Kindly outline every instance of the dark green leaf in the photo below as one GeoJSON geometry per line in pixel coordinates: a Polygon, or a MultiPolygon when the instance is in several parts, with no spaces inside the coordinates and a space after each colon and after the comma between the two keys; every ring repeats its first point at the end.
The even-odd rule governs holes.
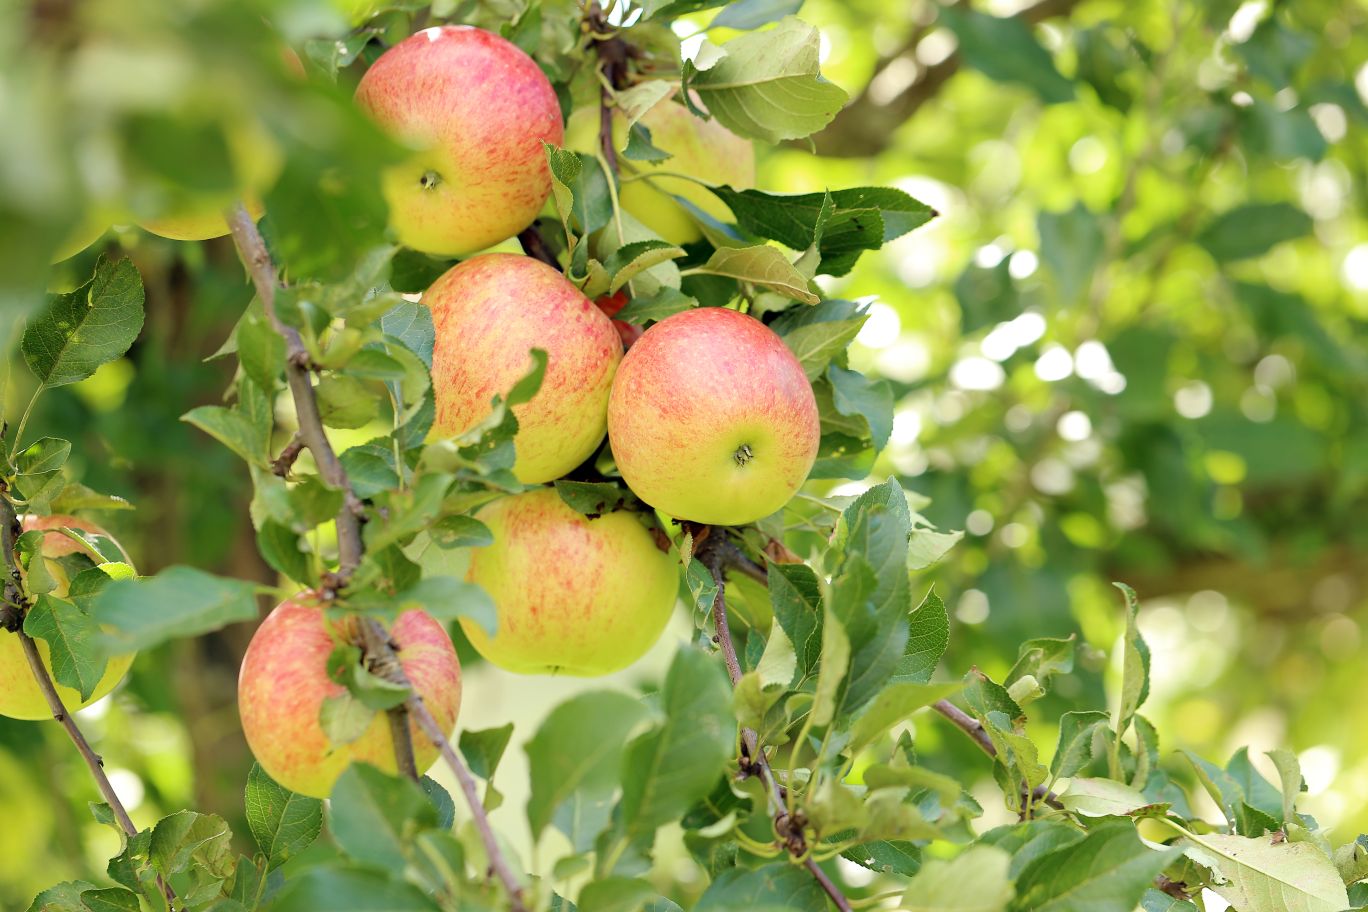
{"type": "Polygon", "coordinates": [[[1038,43],[1024,20],[1016,17],[997,17],[962,7],[944,7],[939,12],[939,19],[957,36],[959,54],[966,65],[999,82],[1017,83],[1032,89],[1046,104],[1070,101],[1074,96],[1073,84],[1059,73],[1048,51],[1038,43]]]}
{"type": "Polygon", "coordinates": [[[319,834],[322,824],[322,801],[294,793],[277,784],[258,764],[254,764],[248,776],[245,794],[245,812],[253,837],[266,861],[268,869],[273,869],[298,854],[312,844],[319,834]]]}
{"type": "Polygon", "coordinates": [[[58,386],[75,382],[91,376],[99,366],[123,356],[142,329],[144,295],[141,277],[128,257],[115,262],[101,257],[91,279],[73,292],[51,296],[45,309],[33,316],[25,327],[21,342],[24,358],[36,377],[46,386],[58,386]]]}
{"type": "Polygon", "coordinates": [[[232,623],[256,619],[258,615],[254,584],[216,577],[190,567],[173,566],[150,578],[114,581],[97,597],[94,607],[95,618],[106,628],[105,637],[112,652],[119,654],[146,649],[170,639],[198,636],[232,623]]]}
{"type": "Polygon", "coordinates": [[[1182,853],[1182,848],[1151,849],[1140,840],[1131,820],[1106,821],[1093,828],[1084,839],[1038,858],[1024,869],[1017,881],[1017,899],[1013,909],[1034,912],[1132,912],[1157,874],[1182,853]]]}
{"type": "Polygon", "coordinates": [[[402,880],[399,875],[336,865],[325,865],[308,869],[291,881],[272,907],[272,912],[409,912],[439,912],[439,906],[416,887],[402,880]]]}
{"type": "Polygon", "coordinates": [[[86,611],[69,601],[43,593],[24,617],[24,633],[48,643],[53,677],[57,682],[80,693],[82,701],[89,700],[105,672],[109,656],[100,635],[99,626],[86,611]]]}
{"type": "Polygon", "coordinates": [[[1221,213],[1201,230],[1196,240],[1217,260],[1223,262],[1245,259],[1263,254],[1279,243],[1308,235],[1312,228],[1312,220],[1305,212],[1288,202],[1246,204],[1221,213]]]}
{"type": "Polygon", "coordinates": [[[413,781],[385,774],[369,764],[357,763],[348,767],[334,785],[329,808],[329,831],[342,850],[356,860],[399,872],[406,864],[408,846],[414,826],[436,826],[436,810],[421,789],[413,781]]]}
{"type": "Polygon", "coordinates": [[[504,726],[476,731],[464,730],[460,733],[459,744],[461,752],[473,774],[485,780],[490,780],[495,772],[512,736],[513,724],[509,723],[504,726]]]}

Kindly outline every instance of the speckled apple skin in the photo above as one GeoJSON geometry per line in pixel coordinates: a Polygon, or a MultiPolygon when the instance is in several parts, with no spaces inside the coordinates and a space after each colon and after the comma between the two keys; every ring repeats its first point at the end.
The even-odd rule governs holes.
{"type": "MultiPolygon", "coordinates": [[[[328,678],[326,666],[336,638],[351,639],[345,621],[333,629],[323,610],[303,595],[281,603],[259,626],[245,654],[239,678],[238,706],[245,738],[260,765],[280,784],[293,791],[320,798],[328,797],[336,780],[351,762],[366,762],[393,774],[396,769],[387,715],[378,712],[361,738],[347,745],[332,745],[318,721],[324,699],[342,694],[346,689],[328,678]]],[[[401,613],[391,627],[391,638],[399,647],[398,654],[402,667],[443,731],[453,731],[461,699],[460,665],[447,631],[427,613],[415,610],[401,613]]],[[[438,750],[414,722],[410,722],[416,765],[420,773],[429,769],[438,757],[438,750]]]]}
{"type": "MultiPolygon", "coordinates": [[[[658,163],[635,161],[619,155],[619,165],[626,174],[650,174],[654,171],[672,171],[687,174],[712,184],[728,184],[737,190],[753,187],[756,175],[753,143],[732,133],[714,119],[705,121],[690,112],[685,106],[666,98],[647,111],[639,121],[650,130],[652,144],[672,156],[658,163]]],[[[671,196],[680,196],[722,221],[732,221],[730,209],[710,190],[693,182],[674,177],[660,176],[623,183],[620,192],[621,207],[665,240],[678,245],[699,240],[702,235],[695,221],[671,196]]],[[[593,153],[598,143],[599,117],[598,108],[580,108],[573,112],[566,126],[566,147],[593,153]]],[[[620,149],[626,142],[626,120],[618,115],[614,125],[615,142],[620,149]]]]}
{"type": "MultiPolygon", "coordinates": [[[[0,715],[26,720],[52,719],[52,713],[32,674],[19,637],[6,631],[0,631],[0,715]]],[[[97,525],[69,515],[26,516],[21,519],[24,532],[37,529],[52,530],[43,537],[42,552],[46,558],[55,559],[84,550],[78,543],[56,530],[66,527],[93,533],[109,538],[109,534],[97,525]]],[[[134,659],[134,653],[111,658],[102,677],[89,700],[81,701],[79,692],[56,683],[56,690],[66,708],[73,711],[87,706],[111,692],[127,673],[134,659]]],[[[51,675],[50,648],[45,640],[35,640],[41,658],[51,675]]],[[[53,594],[60,597],[66,594],[69,581],[60,579],[53,594]]]]}
{"type": "Polygon", "coordinates": [[[592,454],[605,436],[607,403],[613,376],[622,355],[622,342],[610,319],[557,270],[532,258],[516,254],[484,254],[461,263],[440,277],[421,298],[432,312],[435,331],[432,374],[436,406],[432,437],[456,437],[490,415],[492,398],[505,395],[532,367],[531,349],[540,348],[549,356],[541,388],[529,402],[513,407],[520,426],[515,439],[515,475],[524,483],[539,483],[560,477],[592,454]]]}
{"type": "Polygon", "coordinates": [[[559,146],[563,139],[562,114],[552,85],[533,60],[513,44],[480,28],[448,25],[421,30],[382,54],[362,78],[355,95],[358,102],[385,130],[419,150],[406,162],[387,171],[382,181],[392,227],[405,245],[433,254],[460,255],[487,248],[519,232],[533,221],[550,194],[551,182],[542,142],[559,146]],[[436,184],[424,186],[426,175],[436,175],[436,184]]]}
{"type": "Polygon", "coordinates": [[[754,318],[731,310],[707,307],[677,313],[650,327],[625,355],[613,385],[608,412],[609,439],[617,465],[629,487],[645,502],[674,517],[709,524],[738,525],[756,521],[783,507],[805,480],[816,458],[820,435],[818,411],[813,392],[797,359],[774,332],[754,318]],[[737,457],[743,445],[751,450],[743,465],[737,457]]]}
{"type": "Polygon", "coordinates": [[[482,508],[476,516],[493,532],[493,544],[473,550],[466,579],[482,586],[492,597],[498,612],[498,634],[492,638],[478,625],[462,620],[462,626],[474,647],[493,664],[515,673],[596,676],[624,669],[645,654],[661,635],[674,607],[678,585],[675,562],[658,548],[641,521],[628,512],[611,512],[591,520],[570,508],[551,487],[503,498],[482,508]]]}

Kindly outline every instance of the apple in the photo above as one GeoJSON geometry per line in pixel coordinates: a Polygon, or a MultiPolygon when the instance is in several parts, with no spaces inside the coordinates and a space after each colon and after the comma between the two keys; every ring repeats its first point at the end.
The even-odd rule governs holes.
{"type": "Polygon", "coordinates": [[[562,114],[553,86],[534,61],[513,43],[476,27],[447,25],[423,29],[383,53],[359,81],[356,102],[385,130],[416,149],[407,161],[386,171],[382,189],[389,205],[391,226],[404,245],[432,254],[459,255],[484,249],[520,232],[533,221],[551,193],[551,179],[542,143],[561,144],[563,136],[562,114]]]}
{"type": "Polygon", "coordinates": [[[622,343],[609,318],[555,268],[521,254],[494,253],[477,256],[455,266],[438,279],[421,298],[432,312],[435,339],[431,371],[437,411],[430,436],[441,438],[457,437],[490,415],[493,397],[505,395],[532,367],[531,349],[544,349],[549,357],[541,388],[529,402],[513,407],[519,426],[515,439],[516,461],[513,470],[519,480],[532,485],[560,477],[590,456],[602,441],[606,428],[606,408],[613,375],[622,356],[622,343]]]}
{"type": "MultiPolygon", "coordinates": [[[[245,738],[259,763],[276,782],[295,792],[320,798],[329,796],[337,779],[351,762],[366,762],[394,774],[396,767],[388,718],[378,711],[360,738],[346,745],[332,744],[321,726],[320,715],[325,699],[344,695],[346,688],[330,679],[326,664],[338,640],[361,643],[354,618],[331,619],[309,593],[304,593],[279,604],[258,627],[245,654],[239,678],[238,706],[245,738]]],[[[445,628],[424,611],[412,610],[401,613],[389,629],[401,666],[443,731],[450,732],[455,724],[461,697],[460,664],[445,628]]],[[[420,771],[427,771],[438,758],[438,748],[410,721],[416,765],[420,771]]]]}
{"type": "MultiPolygon", "coordinates": [[[[755,185],[755,158],[752,143],[732,133],[716,121],[699,118],[681,104],[665,98],[650,109],[637,121],[650,131],[652,144],[672,156],[660,162],[635,161],[618,154],[619,168],[624,175],[650,175],[654,172],[678,172],[716,185],[727,184],[739,190],[755,185]]],[[[696,221],[671,196],[680,196],[710,215],[727,222],[733,218],[729,208],[709,190],[693,181],[663,174],[646,179],[623,182],[620,192],[621,207],[662,238],[677,246],[699,240],[702,236],[696,221]]],[[[590,107],[574,110],[566,125],[565,147],[588,153],[597,152],[599,141],[599,108],[590,107]]],[[[614,121],[614,142],[620,150],[627,139],[626,119],[617,114],[614,121]]]]}
{"type": "MultiPolygon", "coordinates": [[[[611,318],[624,308],[629,301],[626,290],[620,290],[615,293],[597,298],[595,303],[604,314],[611,318]]],[[[631,346],[644,332],[644,327],[621,320],[613,319],[612,324],[618,332],[625,350],[631,346]]]]}
{"type": "Polygon", "coordinates": [[[625,482],[643,501],[678,519],[718,525],[738,525],[756,521],[781,508],[805,481],[817,454],[820,434],[817,404],[803,368],[778,335],[756,319],[729,309],[705,307],[676,313],[649,328],[622,360],[611,393],[608,416],[610,446],[625,482]]]}
{"type": "Polygon", "coordinates": [[[626,668],[647,652],[664,630],[675,604],[678,584],[675,562],[661,550],[637,516],[627,511],[610,512],[590,520],[567,505],[553,488],[541,488],[491,502],[475,514],[493,533],[493,544],[472,550],[466,579],[482,586],[496,603],[499,629],[492,639],[479,625],[461,620],[465,633],[480,654],[497,666],[516,673],[597,676],[626,668]]]}
{"type": "Polygon", "coordinates": [[[110,221],[105,215],[92,211],[85,214],[77,225],[72,229],[52,256],[51,263],[55,264],[66,260],[88,248],[102,237],[110,227],[110,221]]]}
{"type": "MultiPolygon", "coordinates": [[[[52,713],[32,673],[18,635],[0,630],[0,715],[27,720],[52,719],[52,713]]],[[[57,584],[52,594],[65,597],[69,583],[66,572],[56,561],[71,554],[89,554],[80,544],[58,530],[65,527],[113,538],[99,526],[72,516],[59,514],[48,516],[24,516],[21,521],[24,531],[48,530],[42,539],[41,552],[50,574],[57,584]]],[[[127,673],[134,659],[134,653],[110,658],[103,676],[88,700],[82,701],[78,692],[54,681],[58,695],[67,709],[73,711],[89,705],[111,692],[127,673]]],[[[45,640],[38,639],[34,641],[50,676],[52,672],[49,646],[45,640]]]]}

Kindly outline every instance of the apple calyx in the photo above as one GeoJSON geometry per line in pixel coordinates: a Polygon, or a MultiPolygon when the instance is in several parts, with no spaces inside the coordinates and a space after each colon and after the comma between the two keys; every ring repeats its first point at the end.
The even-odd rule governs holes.
{"type": "Polygon", "coordinates": [[[420,186],[425,190],[431,190],[436,188],[442,181],[441,175],[435,171],[430,170],[423,173],[419,180],[420,186]]]}
{"type": "Polygon", "coordinates": [[[749,444],[742,444],[733,454],[734,461],[740,466],[744,466],[755,457],[752,449],[749,444]]]}

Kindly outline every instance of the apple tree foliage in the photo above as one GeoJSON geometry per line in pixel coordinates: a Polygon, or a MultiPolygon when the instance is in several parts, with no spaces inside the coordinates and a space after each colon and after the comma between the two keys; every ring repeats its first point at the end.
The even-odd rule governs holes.
{"type": "MultiPolygon", "coordinates": [[[[893,908],[929,912],[1198,910],[1218,895],[1242,912],[1331,912],[1368,906],[1368,837],[1339,846],[1297,805],[1305,785],[1294,753],[1273,751],[1274,783],[1240,750],[1227,760],[1173,752],[1144,714],[1152,655],[1138,629],[1135,593],[1117,586],[1119,688],[1041,726],[1031,710],[1080,659],[1074,638],[1028,638],[996,680],[969,663],[945,663],[951,620],[927,573],[961,538],[927,521],[928,502],[891,477],[856,496],[803,495],[789,508],[743,529],[668,529],[696,631],[649,694],[594,690],[563,701],[525,739],[531,853],[502,846],[528,908],[601,910],[893,908]],[[978,745],[998,787],[970,792],[970,775],[929,758],[918,736],[933,729],[978,745]],[[980,826],[988,802],[1003,808],[1015,822],[980,826]],[[1221,816],[1202,816],[1194,781],[1221,816]],[[728,680],[726,652],[735,651],[740,677],[728,680]],[[715,625],[720,598],[731,630],[715,625]]],[[[84,380],[138,340],[148,303],[169,291],[144,287],[142,251],[94,260],[89,274],[54,283],[46,263],[114,171],[134,195],[168,185],[232,200],[231,142],[246,121],[271,133],[283,150],[280,176],[264,195],[263,233],[284,280],[274,312],[302,341],[323,423],[351,441],[339,454],[364,520],[364,558],[330,610],[384,620],[411,607],[490,624],[494,607],[476,586],[423,569],[422,554],[479,546],[490,533],[470,514],[490,498],[522,489],[511,473],[516,404],[537,394],[539,368],[506,392],[490,420],[456,441],[429,441],[433,326],[414,295],[452,264],[388,244],[376,173],[400,153],[349,104],[350,86],[382,49],[433,22],[463,22],[501,33],[536,58],[569,108],[600,102],[600,26],[631,47],[627,82],[608,93],[629,116],[674,91],[736,133],[765,144],[800,143],[836,119],[848,98],[819,72],[820,35],[783,0],[647,0],[603,16],[564,0],[160,4],[136,0],[72,12],[0,11],[4,50],[35,65],[6,69],[1,87],[7,131],[1,283],[8,335],[41,392],[84,380]],[[49,40],[88,40],[67,80],[54,59],[12,43],[30,28],[49,40]],[[684,60],[677,34],[710,22],[709,38],[684,60]],[[58,127],[27,109],[64,106],[72,116],[58,127]]],[[[853,369],[846,351],[868,317],[868,304],[825,292],[863,256],[931,221],[938,213],[901,189],[853,183],[816,192],[710,187],[734,216],[725,223],[695,209],[704,240],[678,248],[652,235],[616,205],[620,176],[598,155],[547,147],[556,215],[535,227],[569,278],[593,298],[631,284],[631,302],[618,318],[643,325],[692,306],[736,306],[769,323],[800,360],[817,395],[824,434],[813,480],[864,479],[893,432],[894,385],[853,369]]],[[[63,912],[168,908],[222,912],[413,912],[510,908],[462,795],[357,766],[343,775],[327,804],[287,792],[255,767],[241,786],[245,833],[214,814],[184,809],[120,839],[101,876],[55,883],[30,908],[63,912]]],[[[331,521],[350,499],[315,473],[308,456],[277,472],[281,449],[291,444],[286,341],[253,301],[214,357],[237,365],[220,401],[186,411],[183,421],[247,465],[255,546],[281,583],[274,589],[179,564],[138,580],[108,580],[59,596],[22,535],[11,552],[28,632],[49,645],[56,681],[88,695],[111,654],[194,639],[258,616],[258,598],[328,585],[335,558],[331,521]]],[[[98,459],[22,423],[3,437],[4,494],[10,510],[43,514],[128,507],[80,482],[81,466],[98,459]]],[[[988,78],[1026,84],[1048,101],[1075,91],[1020,22],[952,5],[943,11],[964,52],[988,78]]],[[[1298,212],[1257,210],[1209,224],[1205,244],[1219,260],[1240,260],[1305,227],[1298,212]]],[[[636,508],[607,451],[556,488],[584,513],[636,508]]],[[[500,806],[499,767],[514,734],[508,726],[458,733],[457,749],[481,785],[481,808],[500,806]]],[[[324,723],[337,731],[392,704],[384,681],[348,674],[348,706],[324,723]]],[[[1051,246],[1094,243],[1088,215],[1062,215],[1041,226],[1051,246]]],[[[665,159],[645,128],[630,129],[619,163],[665,159]]],[[[987,275],[965,278],[964,299],[995,309],[987,275]]],[[[1058,281],[1080,288],[1089,270],[1066,258],[1058,281]]],[[[95,544],[68,569],[119,558],[95,544]]],[[[1122,52],[1099,37],[1089,67],[1122,52]]],[[[236,282],[233,261],[219,264],[219,294],[236,282]]],[[[93,803],[94,822],[114,825],[111,808],[93,803]]],[[[1287,47],[1256,62],[1275,69],[1287,47]]]]}

